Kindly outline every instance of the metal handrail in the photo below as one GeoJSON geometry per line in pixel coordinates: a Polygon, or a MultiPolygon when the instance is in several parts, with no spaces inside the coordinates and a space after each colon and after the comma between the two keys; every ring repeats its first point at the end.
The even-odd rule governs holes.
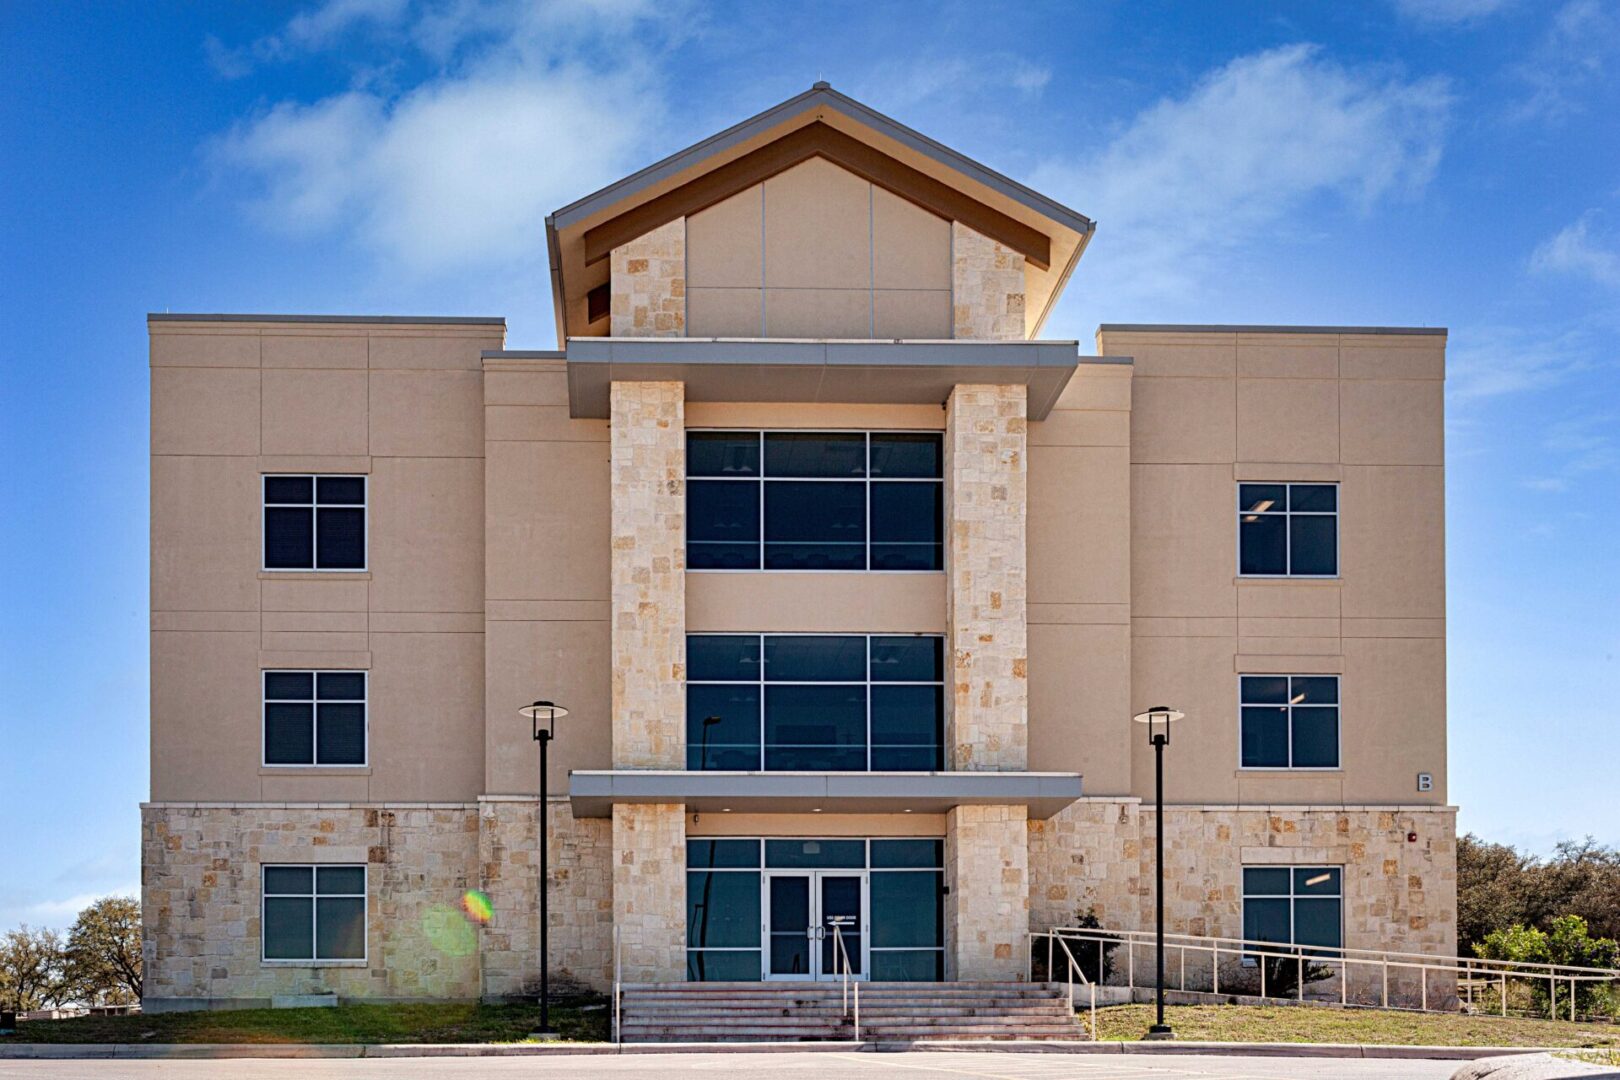
{"type": "Polygon", "coordinates": [[[842,1009],[846,1018],[852,1017],[854,1040],[860,1042],[860,1022],[859,981],[852,978],[852,966],[841,933],[841,923],[832,922],[836,955],[839,962],[839,973],[842,986],[842,1009]],[[850,1003],[852,983],[854,1008],[851,1014],[850,1003]]]}
{"type": "MultiPolygon", "coordinates": [[[[1620,983],[1620,969],[1461,957],[1446,957],[1420,953],[1303,945],[1209,935],[1165,934],[1165,949],[1176,948],[1180,964],[1179,989],[1186,990],[1186,954],[1210,954],[1211,993],[1220,994],[1220,966],[1223,950],[1229,959],[1291,959],[1299,966],[1292,999],[1304,1001],[1305,969],[1308,963],[1338,968],[1341,1005],[1352,1006],[1348,992],[1349,975],[1354,965],[1376,968],[1381,976],[1380,1008],[1412,1008],[1390,1005],[1389,971],[1420,971],[1421,993],[1417,1011],[1451,1011],[1429,1008],[1429,975],[1453,976],[1472,1004],[1474,988],[1492,979],[1500,992],[1500,1015],[1507,1016],[1508,979],[1547,981],[1549,1013],[1558,1014],[1560,987],[1568,985],[1569,1018],[1577,1019],[1576,989],[1579,983],[1620,983]]],[[[1126,982],[1133,990],[1136,986],[1135,951],[1139,945],[1157,947],[1152,932],[1066,927],[1031,934],[1031,938],[1048,935],[1051,939],[1094,942],[1098,947],[1098,981],[1102,982],[1105,945],[1123,946],[1127,949],[1126,982]]],[[[1260,968],[1260,998],[1275,996],[1267,993],[1265,963],[1260,968]]],[[[1048,967],[1051,971],[1052,945],[1048,944],[1048,967]]]]}
{"type": "Polygon", "coordinates": [[[615,925],[613,933],[614,970],[613,993],[613,1042],[618,1045],[622,1040],[622,1023],[621,1008],[622,986],[622,957],[621,928],[615,925]]]}
{"type": "Polygon", "coordinates": [[[1094,1042],[1098,1037],[1096,984],[1089,979],[1075,957],[1067,942],[1055,932],[1031,932],[1030,937],[1032,946],[1035,938],[1046,937],[1048,942],[1047,975],[1051,979],[1054,954],[1053,948],[1054,944],[1061,946],[1066,957],[1067,965],[1066,978],[1068,1011],[1072,1017],[1074,1010],[1074,979],[1077,974],[1082,985],[1088,987],[1090,994],[1090,1031],[1094,1042]]]}

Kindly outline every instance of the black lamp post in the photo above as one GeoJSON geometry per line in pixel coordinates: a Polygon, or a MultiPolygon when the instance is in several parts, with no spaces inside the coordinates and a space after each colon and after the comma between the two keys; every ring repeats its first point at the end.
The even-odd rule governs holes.
{"type": "Polygon", "coordinates": [[[550,701],[541,700],[520,709],[520,714],[531,719],[534,741],[539,743],[539,802],[538,815],[539,859],[540,993],[540,1026],[534,1035],[539,1038],[556,1038],[549,1022],[549,971],[548,938],[549,930],[548,897],[549,884],[548,875],[547,801],[548,795],[548,747],[555,735],[555,720],[568,715],[568,710],[550,701]]]}
{"type": "Polygon", "coordinates": [[[1184,717],[1185,713],[1163,706],[1155,706],[1133,717],[1135,722],[1147,725],[1150,742],[1155,752],[1156,828],[1156,1023],[1151,1026],[1146,1037],[1150,1039],[1172,1039],[1174,1035],[1165,1018],[1165,956],[1164,933],[1165,916],[1164,887],[1163,755],[1170,738],[1170,725],[1184,717]]]}

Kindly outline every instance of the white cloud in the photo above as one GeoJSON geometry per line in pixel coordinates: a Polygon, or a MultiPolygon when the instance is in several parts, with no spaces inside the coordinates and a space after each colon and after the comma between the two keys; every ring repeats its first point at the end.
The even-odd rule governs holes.
{"type": "Polygon", "coordinates": [[[1325,58],[1316,47],[1300,44],[1240,57],[1206,75],[1185,96],[1163,100],[1141,112],[1091,161],[1051,163],[1037,170],[1034,183],[1098,219],[1100,228],[1091,252],[1093,281],[1103,274],[1109,301],[1120,303],[1189,294],[1232,274],[1229,256],[1260,233],[1308,228],[1308,220],[1295,220],[1302,207],[1327,196],[1366,214],[1383,199],[1413,195],[1423,189],[1438,168],[1451,101],[1447,83],[1439,78],[1406,79],[1384,70],[1347,68],[1325,58]]]}
{"type": "Polygon", "coordinates": [[[64,929],[72,925],[80,911],[106,896],[141,896],[139,883],[126,883],[122,887],[93,892],[84,892],[69,896],[39,900],[10,895],[0,898],[0,933],[24,925],[36,928],[64,929]]]}
{"type": "MultiPolygon", "coordinates": [[[[209,156],[221,173],[245,178],[253,189],[250,211],[266,227],[292,234],[333,234],[352,239],[398,270],[425,276],[494,262],[543,256],[543,215],[628,169],[660,116],[660,92],[643,52],[679,10],[619,0],[590,5],[554,4],[530,7],[463,2],[441,5],[407,29],[430,52],[456,58],[445,71],[400,93],[365,85],[309,103],[278,102],[213,141],[209,156]]],[[[299,33],[311,43],[335,31],[329,21],[299,33]]]]}
{"type": "Polygon", "coordinates": [[[1433,24],[1456,25],[1474,22],[1499,12],[1508,7],[1514,0],[1395,0],[1395,7],[1402,16],[1420,22],[1433,24]]]}
{"type": "Polygon", "coordinates": [[[1620,287],[1620,249],[1615,244],[1593,234],[1594,212],[1589,212],[1545,241],[1534,250],[1529,261],[1530,270],[1540,273],[1561,274],[1587,278],[1596,283],[1612,287],[1620,287]]]}
{"type": "MultiPolygon", "coordinates": [[[[1001,51],[980,52],[970,55],[916,54],[861,72],[853,84],[859,97],[889,115],[921,109],[959,111],[964,108],[983,104],[986,85],[1006,85],[1027,97],[1039,97],[1052,78],[1051,68],[1027,58],[1001,51]]],[[[841,86],[836,69],[829,77],[834,86],[841,86]]]]}
{"type": "Polygon", "coordinates": [[[1528,97],[1511,112],[1510,118],[1520,121],[1555,122],[1582,110],[1584,92],[1604,79],[1620,55],[1620,6],[1606,0],[1570,0],[1557,11],[1542,38],[1529,49],[1524,61],[1513,70],[1529,89],[1528,97]]]}
{"type": "Polygon", "coordinates": [[[1454,332],[1449,341],[1447,367],[1447,395],[1453,402],[1465,404],[1505,395],[1539,390],[1554,386],[1593,366],[1593,332],[1579,326],[1560,333],[1535,333],[1508,327],[1481,326],[1454,332]]]}
{"type": "Polygon", "coordinates": [[[346,31],[361,25],[385,26],[399,22],[407,12],[408,0],[326,0],[293,16],[280,31],[238,48],[230,48],[211,34],[204,41],[205,54],[217,73],[229,80],[247,76],[259,64],[284,61],[298,55],[328,47],[346,31]]]}

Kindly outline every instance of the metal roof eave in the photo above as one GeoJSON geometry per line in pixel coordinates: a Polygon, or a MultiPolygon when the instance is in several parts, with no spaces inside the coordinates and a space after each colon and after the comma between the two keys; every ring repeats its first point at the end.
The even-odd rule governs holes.
{"type": "Polygon", "coordinates": [[[702,162],[705,158],[725,150],[816,106],[827,107],[1085,236],[1095,228],[1089,218],[835,90],[825,83],[818,83],[810,89],[557,210],[550,216],[556,230],[567,229],[584,219],[702,162]]]}

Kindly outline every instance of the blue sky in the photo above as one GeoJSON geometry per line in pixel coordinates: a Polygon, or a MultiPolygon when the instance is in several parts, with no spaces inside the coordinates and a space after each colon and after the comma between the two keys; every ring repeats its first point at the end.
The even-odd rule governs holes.
{"type": "Polygon", "coordinates": [[[1045,332],[1088,342],[1099,321],[1442,324],[1452,329],[1448,393],[1451,796],[1465,829],[1546,852],[1558,839],[1588,834],[1619,844],[1619,622],[1620,384],[1620,5],[1602,0],[1369,0],[1365,3],[782,4],[710,7],[673,0],[603,0],[566,6],[501,0],[333,0],[306,4],[0,3],[0,447],[5,459],[0,554],[0,923],[64,924],[89,897],[138,885],[138,802],[147,795],[147,379],[144,313],[157,311],[505,314],[512,348],[552,345],[542,223],[546,211],[827,78],[837,88],[1096,218],[1100,231],[1045,332]]]}

